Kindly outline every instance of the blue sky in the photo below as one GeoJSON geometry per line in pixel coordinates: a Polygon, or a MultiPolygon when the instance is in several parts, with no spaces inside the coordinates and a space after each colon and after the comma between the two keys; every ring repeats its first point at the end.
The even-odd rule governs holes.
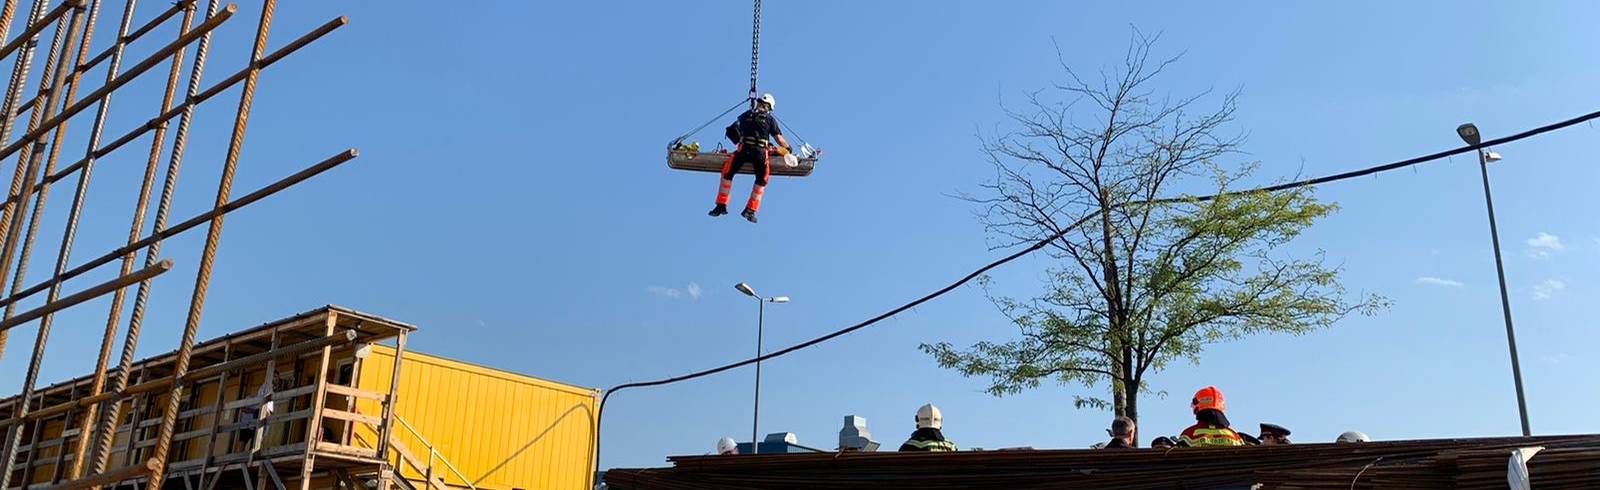
{"type": "MultiPolygon", "coordinates": [[[[1132,26],[1164,33],[1157,53],[1187,55],[1158,84],[1175,93],[1241,88],[1237,127],[1250,133],[1243,160],[1261,161],[1260,182],[1340,171],[1457,146],[1454,126],[1472,120],[1491,138],[1600,108],[1594,3],[1405,2],[1331,6],[1303,3],[1083,5],[1058,2],[766,2],[762,88],[777,95],[781,117],[829,155],[810,179],[774,179],[759,224],[705,218],[717,178],[665,169],[665,142],[745,95],[749,12],[747,2],[497,2],[470,9],[404,2],[294,2],[280,7],[272,47],[343,13],[352,24],[264,74],[235,194],[251,190],[350,146],[362,149],[361,159],[229,218],[201,335],[204,339],[331,302],[418,324],[414,349],[594,388],[658,378],[739,360],[753,354],[755,305],[730,287],[738,281],[795,301],[768,309],[767,346],[785,346],[855,322],[926,293],[994,258],[971,206],[948,195],[973,189],[991,173],[978,150],[978,134],[1005,127],[999,104],[1062,79],[1053,47],[1073,66],[1091,69],[1118,60],[1132,26]]],[[[1177,364],[1153,380],[1169,396],[1142,401],[1142,436],[1175,433],[1188,424],[1187,394],[1208,383],[1225,390],[1235,424],[1280,423],[1308,442],[1358,428],[1379,439],[1515,434],[1518,426],[1476,162],[1460,157],[1322,188],[1317,195],[1342,207],[1290,247],[1295,254],[1324,250],[1352,292],[1378,292],[1396,301],[1393,310],[1301,337],[1259,337],[1210,348],[1200,365],[1177,364]]],[[[892,447],[910,433],[915,407],[931,401],[944,409],[947,434],[964,447],[1083,447],[1101,440],[1110,414],[1070,407],[1078,387],[1049,386],[1005,399],[982,394],[983,381],[940,369],[915,347],[921,342],[1003,340],[1013,332],[976,288],[966,288],[869,329],[765,365],[761,432],[792,431],[807,445],[833,447],[844,414],[864,415],[875,438],[892,447]]],[[[1540,434],[1594,432],[1600,366],[1587,361],[1600,339],[1590,307],[1600,256],[1595,127],[1584,125],[1496,149],[1506,158],[1491,169],[1533,427],[1540,434]]],[[[749,436],[752,368],[679,385],[618,393],[607,412],[603,467],[661,465],[667,455],[705,453],[723,436],[749,436]]],[[[76,256],[92,257],[122,242],[142,150],[106,159],[97,174],[76,256]]],[[[210,204],[236,91],[201,113],[174,216],[188,217],[210,204]]],[[[141,353],[174,348],[202,238],[197,234],[168,243],[178,269],[159,279],[141,353]]],[[[219,35],[206,80],[217,80],[243,65],[258,6],[248,1],[219,35]]],[[[43,382],[87,372],[96,346],[87,341],[52,342],[43,382]]],[[[160,81],[152,76],[113,107],[112,135],[149,118],[160,81]]],[[[1026,258],[995,274],[1000,293],[1033,294],[1047,261],[1026,258]]],[[[97,337],[106,301],[61,316],[55,338],[97,337]]],[[[18,328],[0,363],[0,373],[21,373],[32,328],[18,328]]],[[[40,253],[28,283],[44,278],[51,261],[40,253]]],[[[57,218],[69,202],[64,191],[48,207],[57,218]]],[[[15,392],[21,381],[7,374],[0,391],[15,392]]]]}

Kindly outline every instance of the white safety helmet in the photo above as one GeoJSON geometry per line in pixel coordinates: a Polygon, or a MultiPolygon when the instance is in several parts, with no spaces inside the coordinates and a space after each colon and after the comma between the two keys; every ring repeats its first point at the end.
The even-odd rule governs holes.
{"type": "Polygon", "coordinates": [[[942,414],[938,408],[931,404],[926,404],[918,409],[915,420],[918,429],[927,428],[942,429],[942,414]]]}
{"type": "Polygon", "coordinates": [[[1347,431],[1338,436],[1335,442],[1338,443],[1362,443],[1370,441],[1369,437],[1364,433],[1357,431],[1347,431]]]}
{"type": "Polygon", "coordinates": [[[717,455],[723,455],[738,454],[738,450],[736,442],[732,439],[728,437],[724,437],[719,440],[717,444],[717,455]]]}
{"type": "Polygon", "coordinates": [[[770,108],[775,109],[775,99],[772,94],[768,93],[764,93],[758,100],[762,103],[766,104],[770,108]]]}

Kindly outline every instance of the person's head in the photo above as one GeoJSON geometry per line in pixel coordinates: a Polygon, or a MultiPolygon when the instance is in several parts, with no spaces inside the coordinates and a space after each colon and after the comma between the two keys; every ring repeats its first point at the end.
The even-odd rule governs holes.
{"type": "Polygon", "coordinates": [[[919,429],[929,428],[938,430],[942,428],[942,414],[940,410],[930,403],[924,405],[917,410],[915,418],[916,426],[919,429]]]}
{"type": "Polygon", "coordinates": [[[1175,446],[1175,444],[1171,438],[1163,436],[1153,439],[1150,444],[1150,447],[1161,449],[1171,448],[1175,446]]]}
{"type": "Polygon", "coordinates": [[[1215,410],[1219,412],[1226,412],[1225,398],[1220,390],[1213,386],[1207,386],[1197,391],[1191,401],[1191,406],[1192,412],[1197,414],[1203,410],[1215,410]]]}
{"type": "Polygon", "coordinates": [[[1124,416],[1119,416],[1114,419],[1107,433],[1114,438],[1121,439],[1130,444],[1132,443],[1135,436],[1136,424],[1131,418],[1124,416]]]}
{"type": "Polygon", "coordinates": [[[719,440],[717,444],[717,455],[734,455],[738,454],[737,443],[732,439],[728,437],[724,437],[719,440]]]}
{"type": "Polygon", "coordinates": [[[1357,431],[1347,431],[1338,436],[1335,442],[1338,443],[1364,443],[1370,441],[1369,437],[1364,433],[1357,431]]]}
{"type": "Polygon", "coordinates": [[[1285,445],[1290,444],[1289,438],[1290,430],[1279,425],[1267,423],[1260,423],[1260,437],[1261,445],[1285,445]]]}
{"type": "Polygon", "coordinates": [[[775,99],[771,93],[764,93],[757,101],[756,107],[759,112],[769,112],[775,109],[775,99]]]}

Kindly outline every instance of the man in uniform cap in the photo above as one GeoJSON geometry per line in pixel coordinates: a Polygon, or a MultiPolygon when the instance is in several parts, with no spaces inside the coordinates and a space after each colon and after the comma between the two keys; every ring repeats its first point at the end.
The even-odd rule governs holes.
{"type": "Polygon", "coordinates": [[[1291,444],[1288,438],[1291,433],[1290,430],[1280,425],[1267,423],[1260,423],[1260,437],[1261,445],[1286,445],[1291,444]]]}

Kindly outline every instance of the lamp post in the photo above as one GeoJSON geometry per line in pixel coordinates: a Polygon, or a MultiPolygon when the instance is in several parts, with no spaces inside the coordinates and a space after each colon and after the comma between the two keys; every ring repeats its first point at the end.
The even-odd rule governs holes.
{"type": "Polygon", "coordinates": [[[758,301],[758,338],[756,355],[758,359],[756,366],[754,404],[752,422],[752,454],[759,453],[758,427],[759,423],[760,390],[761,372],[761,362],[759,358],[762,354],[762,339],[764,331],[764,307],[767,302],[779,304],[789,302],[790,298],[786,296],[761,297],[747,283],[739,283],[735,285],[735,289],[758,301]]]}
{"type": "MultiPolygon", "coordinates": [[[[1515,337],[1503,264],[1487,170],[1487,163],[1502,159],[1499,154],[1484,148],[1479,148],[1476,152],[1479,160],[1486,205],[1498,279],[1503,315],[1505,324],[1522,431],[1522,436],[1531,436],[1531,433],[1515,337]]],[[[1456,132],[1467,144],[1475,146],[1481,144],[1481,135],[1473,123],[1459,125],[1456,132]]]]}

